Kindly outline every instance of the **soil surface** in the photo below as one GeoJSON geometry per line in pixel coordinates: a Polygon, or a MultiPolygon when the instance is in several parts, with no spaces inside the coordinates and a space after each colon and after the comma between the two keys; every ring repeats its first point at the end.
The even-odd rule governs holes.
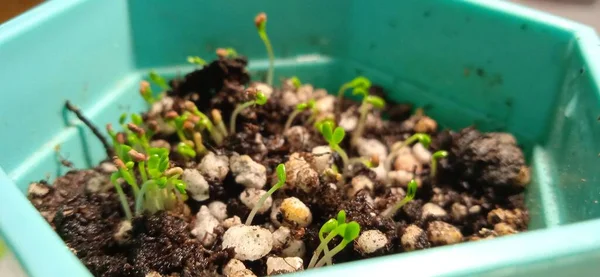
{"type": "MultiPolygon", "coordinates": [[[[288,80],[275,89],[263,83],[251,83],[246,69],[247,59],[239,58],[219,58],[203,68],[171,81],[165,98],[142,114],[148,128],[150,121],[162,121],[169,111],[185,112],[185,100],[194,102],[199,110],[213,118],[211,110],[219,110],[226,125],[237,105],[250,99],[245,88],[252,87],[264,92],[270,98],[264,106],[251,106],[239,114],[236,124],[237,133],[226,136],[221,146],[214,142],[207,133],[203,133],[205,147],[217,156],[231,159],[246,154],[260,167],[264,167],[265,191],[277,182],[275,167],[282,162],[287,166],[287,181],[283,188],[273,194],[271,208],[254,218],[253,224],[270,231],[290,230],[284,242],[267,250],[267,254],[255,260],[242,260],[243,268],[225,265],[240,257],[234,248],[222,249],[223,235],[234,223],[236,215],[244,223],[251,209],[245,201],[251,192],[226,161],[226,175],[221,179],[201,170],[203,156],[188,161],[174,150],[179,140],[176,134],[160,129],[151,138],[151,144],[170,148],[171,165],[201,172],[208,184],[209,199],[197,202],[191,197],[170,210],[139,216],[127,221],[110,177],[116,169],[109,159],[92,169],[72,170],[52,183],[38,182],[30,184],[29,199],[70,248],[95,276],[245,276],[274,274],[304,270],[320,242],[318,233],[323,223],[344,209],[348,221],[358,221],[362,231],[379,230],[383,244],[374,246],[374,252],[356,241],[332,258],[335,264],[361,259],[513,234],[527,230],[528,212],[524,202],[524,192],[529,181],[529,172],[522,152],[513,136],[505,133],[482,133],[471,127],[456,131],[440,130],[436,121],[407,104],[388,103],[384,111],[374,110],[368,114],[362,140],[354,145],[350,139],[358,121],[360,103],[347,100],[340,104],[325,91],[306,84],[296,89],[288,80]],[[378,156],[381,165],[372,169],[361,163],[354,163],[344,169],[340,156],[333,151],[317,152],[315,147],[328,145],[310,120],[310,111],[301,112],[288,131],[283,126],[297,104],[310,99],[317,100],[317,119],[332,117],[347,131],[341,146],[351,158],[378,156]],[[428,149],[417,144],[404,147],[387,172],[385,162],[393,143],[407,139],[417,132],[431,135],[432,142],[428,149]],[[281,202],[294,196],[309,209],[311,219],[307,224],[289,219],[280,209],[281,202]],[[381,213],[404,197],[407,183],[413,177],[419,185],[416,196],[391,217],[383,217],[381,213]],[[270,268],[268,261],[278,257],[297,257],[302,259],[303,267],[295,268],[286,260],[286,266],[270,268]],[[448,150],[448,157],[440,160],[436,177],[430,177],[430,154],[438,150],[448,150]],[[344,172],[339,180],[318,166],[319,161],[329,168],[334,164],[344,172]],[[225,203],[226,211],[221,214],[212,210],[218,201],[225,203]],[[212,226],[199,238],[197,229],[212,226]],[[342,105],[342,113],[334,114],[337,105],[342,105]],[[200,215],[209,207],[211,215],[200,215]]],[[[133,193],[130,187],[123,183],[130,207],[134,206],[133,193]]],[[[370,94],[385,96],[384,89],[375,85],[370,88],[370,94]]],[[[330,250],[340,242],[339,236],[329,243],[330,250]]]]}

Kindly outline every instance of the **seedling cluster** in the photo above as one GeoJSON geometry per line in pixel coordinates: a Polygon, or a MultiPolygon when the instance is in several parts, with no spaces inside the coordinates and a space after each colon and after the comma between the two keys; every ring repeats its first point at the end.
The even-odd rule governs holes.
{"type": "Polygon", "coordinates": [[[307,268],[320,267],[327,263],[331,264],[331,258],[340,252],[360,235],[360,226],[357,222],[353,221],[346,223],[346,214],[344,210],[338,212],[337,218],[328,220],[320,229],[319,234],[320,244],[314,252],[309,264],[307,268]],[[330,251],[328,249],[328,243],[337,236],[340,236],[342,240],[339,244],[330,251]],[[322,252],[324,252],[323,258],[318,259],[322,252]]]}

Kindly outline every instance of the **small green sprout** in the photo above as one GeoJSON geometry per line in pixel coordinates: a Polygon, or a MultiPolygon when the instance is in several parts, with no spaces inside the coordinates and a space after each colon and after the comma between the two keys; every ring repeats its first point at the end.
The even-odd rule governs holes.
{"type": "Polygon", "coordinates": [[[340,110],[341,110],[343,97],[346,90],[351,89],[361,88],[365,90],[368,90],[371,86],[371,81],[367,78],[363,76],[358,76],[349,82],[342,85],[339,90],[338,93],[338,105],[340,110]]]}
{"type": "Polygon", "coordinates": [[[319,239],[322,241],[315,251],[307,268],[320,267],[327,263],[331,263],[332,257],[341,252],[344,248],[358,237],[360,233],[360,225],[354,221],[345,224],[346,217],[344,211],[339,211],[337,219],[331,219],[323,225],[319,232],[319,239]],[[320,253],[326,249],[329,242],[338,235],[341,236],[342,240],[339,245],[334,248],[330,251],[325,251],[325,253],[321,259],[317,261],[320,253]],[[329,234],[325,237],[324,237],[325,233],[329,234]]]}
{"type": "Polygon", "coordinates": [[[123,178],[132,188],[135,196],[139,191],[139,187],[135,178],[131,171],[133,169],[134,163],[128,153],[133,149],[127,145],[121,145],[119,151],[118,156],[113,157],[113,162],[116,166],[118,170],[116,173],[118,173],[120,178],[123,178]],[[118,157],[120,156],[124,157],[123,160],[118,157]]]}
{"type": "Polygon", "coordinates": [[[431,143],[431,138],[429,135],[422,133],[416,133],[404,141],[394,143],[391,148],[390,153],[386,159],[385,165],[386,171],[390,171],[395,158],[398,156],[400,149],[413,143],[418,141],[420,143],[427,149],[431,143]]]}
{"type": "Polygon", "coordinates": [[[267,75],[267,83],[270,87],[273,85],[274,65],[274,55],[273,51],[272,46],[266,32],[267,16],[263,11],[255,17],[254,22],[261,40],[264,42],[268,54],[269,60],[269,67],[267,75]]]}
{"type": "Polygon", "coordinates": [[[432,179],[435,178],[435,177],[437,173],[437,168],[438,160],[442,158],[446,158],[448,156],[448,152],[444,150],[439,150],[432,154],[431,161],[430,172],[430,176],[432,179]]]}
{"type": "Polygon", "coordinates": [[[363,99],[360,107],[359,108],[360,117],[355,131],[353,132],[352,139],[353,144],[356,144],[363,134],[365,127],[367,116],[369,112],[372,108],[381,109],[385,108],[385,101],[380,97],[372,95],[369,95],[367,89],[360,87],[358,87],[353,89],[353,95],[362,96],[363,99]]]}
{"type": "Polygon", "coordinates": [[[375,168],[379,166],[380,160],[378,155],[373,155],[370,157],[363,157],[351,158],[349,161],[350,164],[358,163],[362,163],[363,164],[368,168],[375,168]]]}
{"type": "Polygon", "coordinates": [[[245,109],[256,104],[257,105],[264,105],[267,101],[268,100],[266,96],[260,91],[253,89],[247,89],[246,92],[250,98],[254,98],[254,99],[239,105],[238,104],[231,116],[230,123],[230,134],[235,134],[236,124],[237,115],[245,109]]]}
{"type": "Polygon", "coordinates": [[[158,85],[161,89],[166,90],[170,89],[169,88],[169,87],[166,80],[161,76],[153,70],[149,72],[149,77],[151,81],[158,85]]]}
{"type": "Polygon", "coordinates": [[[214,123],[217,127],[220,132],[225,136],[229,135],[226,127],[223,121],[221,111],[217,109],[213,109],[212,111],[211,109],[211,115],[213,119],[214,123]]]}
{"type": "Polygon", "coordinates": [[[117,171],[112,174],[110,179],[112,184],[114,185],[121,204],[124,212],[128,220],[131,220],[133,216],[126,196],[118,180],[121,177],[119,171],[117,171]]]}
{"type": "Polygon", "coordinates": [[[186,184],[179,178],[183,173],[183,169],[176,167],[168,169],[169,165],[169,151],[164,148],[151,148],[145,168],[149,176],[148,180],[144,182],[140,191],[135,200],[135,211],[136,215],[141,215],[144,210],[153,213],[160,210],[170,209],[174,208],[177,200],[181,201],[186,200],[181,196],[186,194],[186,184]]]}
{"type": "Polygon", "coordinates": [[[198,122],[194,122],[194,124],[198,123],[199,125],[207,131],[215,143],[220,146],[222,143],[224,138],[222,137],[227,134],[223,134],[216,129],[212,121],[203,113],[199,111],[197,107],[194,103],[190,101],[186,101],[184,105],[185,105],[186,110],[199,118],[198,122]]]}
{"type": "MultiPolygon", "coordinates": [[[[329,219],[320,229],[318,236],[321,243],[320,244],[313,254],[313,255],[309,264],[309,268],[313,267],[316,263],[318,258],[323,251],[325,256],[329,254],[328,242],[332,239],[338,234],[333,232],[338,226],[346,223],[346,214],[344,210],[340,210],[337,215],[337,219],[329,219]],[[325,236],[326,232],[328,234],[329,240],[325,236]]],[[[331,259],[326,263],[331,264],[331,259]]]]}
{"type": "Polygon", "coordinates": [[[331,149],[339,154],[342,159],[343,163],[343,168],[344,170],[349,163],[349,159],[346,153],[339,145],[343,140],[345,136],[345,131],[342,127],[337,127],[333,131],[333,125],[330,121],[320,124],[320,131],[324,138],[328,143],[331,149]]]}
{"type": "Polygon", "coordinates": [[[311,99],[307,102],[298,104],[295,109],[290,115],[284,126],[284,132],[290,128],[293,121],[301,112],[308,110],[312,111],[314,114],[315,108],[315,103],[316,103],[314,99],[311,99]]]}
{"type": "Polygon", "coordinates": [[[203,59],[198,56],[188,56],[187,59],[188,62],[195,65],[202,66],[203,66],[207,65],[207,62],[203,59]]]}
{"type": "Polygon", "coordinates": [[[203,144],[202,136],[200,132],[194,132],[193,135],[193,141],[195,146],[196,152],[198,155],[203,156],[207,153],[208,150],[206,148],[203,144]]]}
{"type": "Polygon", "coordinates": [[[294,76],[289,79],[292,84],[296,90],[300,88],[302,84],[300,80],[297,76],[294,76]]]}
{"type": "Polygon", "coordinates": [[[250,213],[246,220],[245,225],[250,226],[252,221],[259,209],[263,206],[265,201],[277,190],[281,188],[285,184],[286,180],[286,170],[284,164],[279,164],[276,169],[276,172],[278,180],[276,184],[271,187],[259,200],[250,213]]]}
{"type": "Polygon", "coordinates": [[[216,53],[219,58],[237,58],[238,56],[238,55],[237,51],[233,48],[218,48],[216,51],[216,53]]]}
{"type": "Polygon", "coordinates": [[[387,218],[394,216],[399,209],[407,203],[411,201],[415,197],[418,185],[416,181],[413,178],[408,184],[407,188],[407,192],[404,198],[396,204],[393,206],[385,210],[381,215],[382,217],[387,218]]]}
{"type": "Polygon", "coordinates": [[[179,154],[180,154],[187,160],[195,158],[197,154],[195,150],[188,144],[184,142],[180,142],[179,144],[178,142],[176,149],[179,154]]]}
{"type": "Polygon", "coordinates": [[[162,97],[155,97],[151,88],[150,83],[144,80],[140,82],[139,91],[140,94],[145,101],[146,102],[150,105],[151,105],[158,101],[162,97]]]}

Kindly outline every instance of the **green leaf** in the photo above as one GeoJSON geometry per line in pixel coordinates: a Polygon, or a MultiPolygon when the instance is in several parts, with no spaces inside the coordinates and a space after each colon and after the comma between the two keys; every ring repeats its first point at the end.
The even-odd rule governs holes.
{"type": "Polygon", "coordinates": [[[258,91],[256,95],[256,101],[255,99],[256,104],[260,105],[264,105],[267,101],[268,100],[264,93],[263,93],[260,91],[258,91]]]}
{"type": "Polygon", "coordinates": [[[349,242],[352,241],[358,237],[360,233],[360,225],[355,221],[351,221],[353,222],[348,223],[343,234],[343,238],[344,240],[349,242]]]}
{"type": "Polygon", "coordinates": [[[310,99],[307,104],[308,108],[312,109],[315,108],[316,105],[316,101],[314,99],[310,99]]]}
{"type": "Polygon", "coordinates": [[[163,176],[162,177],[156,178],[155,181],[158,186],[158,187],[162,189],[166,187],[167,181],[167,177],[163,176]]]}
{"type": "Polygon", "coordinates": [[[167,83],[163,77],[158,74],[153,70],[149,72],[149,76],[150,80],[156,84],[164,90],[168,90],[169,89],[169,85],[168,87],[167,83]]]}
{"type": "Polygon", "coordinates": [[[151,154],[148,158],[147,164],[147,168],[149,169],[153,169],[157,170],[159,166],[160,161],[160,157],[159,156],[155,154],[151,154]]]}
{"type": "Polygon", "coordinates": [[[181,180],[176,179],[178,180],[173,180],[172,182],[175,188],[182,194],[186,194],[186,187],[187,187],[186,183],[181,180]]]}
{"type": "Polygon", "coordinates": [[[333,219],[329,219],[326,223],[324,223],[319,232],[320,238],[325,233],[329,233],[334,230],[338,227],[338,223],[337,221],[333,219]]]}
{"type": "Polygon", "coordinates": [[[342,224],[346,222],[346,212],[344,210],[340,210],[338,213],[337,218],[337,222],[338,224],[342,224]]]}
{"type": "Polygon", "coordinates": [[[128,169],[132,169],[135,165],[136,164],[132,161],[129,161],[125,163],[125,164],[128,169]]]}
{"type": "Polygon", "coordinates": [[[365,88],[359,87],[355,87],[352,92],[352,94],[357,96],[366,97],[368,96],[368,92],[365,88]]]}
{"type": "Polygon", "coordinates": [[[444,150],[439,150],[432,154],[432,158],[436,159],[445,158],[448,156],[448,152],[444,150]]]}
{"type": "Polygon", "coordinates": [[[294,76],[290,78],[290,80],[295,88],[297,89],[300,88],[301,84],[301,83],[300,79],[296,76],[294,76]]]}
{"type": "Polygon", "coordinates": [[[236,58],[238,55],[237,51],[233,48],[229,47],[231,48],[226,48],[227,54],[227,56],[232,58],[236,58]]]}
{"type": "Polygon", "coordinates": [[[301,103],[297,105],[296,108],[297,110],[302,111],[306,110],[308,107],[307,103],[301,103]]]}
{"type": "Polygon", "coordinates": [[[338,225],[335,230],[337,233],[338,234],[343,237],[343,235],[345,232],[346,228],[348,224],[346,223],[342,223],[344,224],[338,224],[338,225]]]}
{"type": "Polygon", "coordinates": [[[330,143],[333,142],[332,137],[332,124],[329,122],[325,122],[322,124],[321,131],[321,132],[325,140],[330,143]]]}
{"type": "Polygon", "coordinates": [[[203,66],[207,64],[207,62],[203,59],[198,56],[189,56],[188,55],[187,60],[189,63],[198,65],[203,66]]]}
{"type": "Polygon", "coordinates": [[[408,184],[407,188],[407,192],[405,198],[406,200],[404,201],[409,201],[413,199],[415,197],[418,185],[416,181],[413,178],[408,184]]]}
{"type": "Polygon", "coordinates": [[[158,169],[161,173],[166,171],[169,165],[169,161],[168,157],[167,159],[162,158],[158,166],[158,169]]]}
{"type": "Polygon", "coordinates": [[[426,134],[419,133],[414,135],[418,136],[417,137],[417,140],[426,148],[428,148],[430,146],[431,142],[431,138],[430,136],[426,134]]]}
{"type": "Polygon", "coordinates": [[[143,121],[142,117],[138,114],[136,113],[132,113],[131,115],[131,119],[133,123],[139,126],[141,126],[143,122],[143,121]]]}
{"type": "Polygon", "coordinates": [[[286,169],[284,164],[279,164],[276,168],[276,172],[278,179],[279,183],[284,183],[286,180],[286,169]]]}
{"type": "Polygon", "coordinates": [[[181,154],[187,157],[191,157],[192,158],[196,156],[196,153],[190,146],[183,142],[180,142],[177,146],[177,151],[181,154]]]}
{"type": "Polygon", "coordinates": [[[119,122],[121,125],[125,124],[127,117],[127,113],[123,113],[119,118],[119,122]]]}
{"type": "Polygon", "coordinates": [[[336,144],[340,144],[343,140],[345,136],[345,131],[343,128],[339,127],[336,127],[334,131],[332,137],[332,141],[336,144]]]}
{"type": "Polygon", "coordinates": [[[119,171],[115,171],[117,172],[112,173],[111,178],[110,176],[111,183],[116,184],[117,184],[117,180],[121,177],[121,175],[119,171]]]}
{"type": "Polygon", "coordinates": [[[371,87],[371,81],[367,78],[363,76],[359,76],[355,78],[350,82],[350,85],[355,88],[360,87],[365,89],[369,89],[367,88],[371,87]]]}
{"type": "Polygon", "coordinates": [[[380,97],[371,95],[366,97],[365,101],[370,104],[374,107],[378,109],[382,109],[385,108],[385,100],[380,97]]]}

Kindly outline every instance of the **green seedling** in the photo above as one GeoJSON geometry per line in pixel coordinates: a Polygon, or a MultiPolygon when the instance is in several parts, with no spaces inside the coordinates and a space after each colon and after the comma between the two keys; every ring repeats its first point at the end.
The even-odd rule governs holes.
{"type": "Polygon", "coordinates": [[[112,174],[110,179],[112,184],[114,185],[121,204],[124,212],[128,220],[132,220],[132,213],[126,196],[124,192],[118,179],[121,178],[119,171],[117,171],[112,174]]]}
{"type": "Polygon", "coordinates": [[[200,66],[204,66],[208,64],[206,61],[198,56],[188,56],[187,59],[188,62],[192,64],[200,66]]]}
{"type": "Polygon", "coordinates": [[[399,209],[409,202],[415,197],[417,189],[418,186],[416,181],[413,178],[408,184],[407,188],[407,192],[404,198],[393,206],[385,210],[381,215],[382,217],[387,218],[393,217],[399,209]]]}
{"type": "Polygon", "coordinates": [[[344,92],[350,89],[363,88],[361,89],[368,90],[371,86],[371,81],[365,77],[363,76],[358,76],[349,82],[342,85],[339,90],[338,93],[338,99],[337,99],[339,110],[341,111],[343,96],[344,98],[344,92]]]}
{"type": "MultiPolygon", "coordinates": [[[[131,131],[131,132],[133,136],[129,136],[133,145],[139,144],[143,150],[147,153],[149,148],[150,148],[149,144],[149,140],[144,129],[137,124],[133,123],[128,123],[127,126],[128,130],[131,131]]],[[[133,119],[134,115],[138,116],[140,115],[135,114],[131,114],[133,119]]],[[[132,120],[135,122],[139,122],[140,121],[132,120]]],[[[141,122],[141,117],[140,120],[141,122]]]]}
{"type": "Polygon", "coordinates": [[[193,135],[193,140],[197,154],[201,156],[204,156],[207,152],[208,151],[204,145],[203,146],[202,136],[200,132],[194,132],[193,135]]]}
{"type": "Polygon", "coordinates": [[[254,99],[242,104],[237,105],[231,116],[230,123],[230,134],[235,134],[236,125],[236,121],[238,114],[248,107],[255,105],[264,105],[267,101],[268,100],[266,96],[260,91],[258,91],[253,89],[249,89],[245,92],[249,95],[249,97],[254,99]]]}
{"type": "Polygon", "coordinates": [[[113,162],[116,166],[118,170],[119,177],[124,179],[132,188],[135,196],[139,191],[139,187],[136,180],[135,176],[132,172],[134,165],[134,163],[128,153],[133,149],[127,145],[121,145],[119,151],[118,156],[113,157],[113,162]],[[118,157],[119,156],[125,157],[123,160],[118,157]]]}
{"type": "Polygon", "coordinates": [[[282,187],[283,187],[286,181],[286,170],[284,164],[279,164],[276,169],[276,172],[278,179],[277,183],[270,188],[267,193],[262,196],[254,207],[251,211],[247,219],[246,220],[245,225],[250,226],[254,217],[258,211],[262,206],[267,199],[269,197],[276,191],[282,187]]]}
{"type": "Polygon", "coordinates": [[[187,111],[199,118],[198,122],[193,122],[198,124],[201,128],[207,131],[215,143],[220,146],[222,143],[224,138],[222,137],[228,135],[225,133],[222,134],[219,130],[215,128],[215,126],[208,116],[198,110],[197,106],[191,101],[186,101],[184,105],[187,111]]]}
{"type": "Polygon", "coordinates": [[[269,60],[269,67],[267,75],[267,83],[269,86],[273,86],[274,64],[274,55],[273,51],[272,46],[266,32],[267,16],[264,12],[257,14],[254,20],[255,25],[257,29],[259,36],[264,43],[268,54],[269,60]]]}
{"type": "Polygon", "coordinates": [[[448,156],[448,152],[443,150],[439,150],[432,154],[431,161],[430,172],[430,176],[432,179],[435,178],[435,177],[437,173],[437,168],[438,160],[444,158],[445,158],[448,156]]]}
{"type": "Polygon", "coordinates": [[[140,82],[139,91],[140,94],[145,101],[146,102],[150,105],[151,105],[160,100],[160,97],[154,97],[153,92],[151,88],[150,83],[144,80],[140,82]]]}
{"type": "Polygon", "coordinates": [[[284,126],[284,132],[290,128],[293,121],[299,114],[307,110],[310,110],[314,115],[315,111],[315,101],[316,100],[312,99],[307,102],[298,104],[295,109],[290,115],[284,126]]]}
{"type": "Polygon", "coordinates": [[[343,162],[343,166],[342,170],[346,168],[349,163],[349,159],[346,153],[339,145],[343,140],[345,136],[345,131],[342,127],[337,127],[333,131],[333,124],[329,121],[321,124],[319,129],[324,138],[328,143],[331,149],[339,154],[343,162]]]}
{"type": "Polygon", "coordinates": [[[319,262],[314,267],[319,267],[323,266],[326,262],[331,261],[333,256],[334,256],[343,250],[346,246],[354,241],[359,236],[360,232],[360,226],[357,222],[353,221],[346,224],[345,228],[340,228],[341,226],[338,227],[338,233],[342,236],[342,240],[339,245],[338,245],[329,252],[323,256],[319,262]]]}
{"type": "Polygon", "coordinates": [[[364,164],[367,168],[375,168],[379,166],[380,161],[379,156],[375,155],[372,156],[368,158],[366,157],[362,157],[352,158],[349,160],[349,164],[360,163],[364,164]]]}
{"type": "Polygon", "coordinates": [[[195,158],[197,154],[193,147],[188,144],[184,142],[179,142],[176,148],[176,149],[179,154],[180,154],[187,160],[195,158]]]}
{"type": "Polygon", "coordinates": [[[352,139],[353,144],[356,144],[363,134],[365,127],[367,116],[370,110],[374,108],[379,109],[385,109],[385,101],[380,97],[372,95],[369,95],[367,89],[360,87],[358,87],[353,89],[353,95],[362,96],[362,102],[359,108],[360,117],[355,131],[353,132],[352,139]]]}
{"type": "Polygon", "coordinates": [[[294,76],[289,79],[292,84],[296,90],[300,88],[302,84],[300,80],[297,76],[294,76]]]}
{"type": "Polygon", "coordinates": [[[212,111],[211,109],[211,115],[213,119],[214,123],[217,127],[220,132],[225,136],[229,135],[226,127],[223,121],[221,111],[217,109],[213,109],[212,111]]]}
{"type": "Polygon", "coordinates": [[[161,89],[166,90],[170,89],[169,88],[167,81],[161,76],[153,70],[149,72],[149,77],[151,81],[158,85],[161,89]]]}
{"type": "Polygon", "coordinates": [[[148,174],[149,178],[144,182],[140,191],[135,200],[135,211],[136,215],[141,215],[145,210],[153,213],[160,210],[171,209],[175,206],[176,200],[183,201],[182,195],[186,195],[186,184],[179,178],[183,173],[183,169],[176,167],[168,169],[169,165],[169,150],[162,148],[151,148],[148,156],[146,165],[144,169],[148,174]]]}
{"type": "MultiPolygon", "coordinates": [[[[336,219],[330,219],[321,227],[318,235],[321,242],[317,248],[314,252],[309,264],[308,268],[312,268],[317,262],[322,251],[326,257],[329,253],[328,243],[339,233],[335,230],[340,226],[346,224],[346,214],[344,210],[339,210],[338,214],[336,219]],[[324,234],[328,234],[327,238],[324,234]]],[[[331,260],[328,260],[326,263],[331,264],[331,260]]]]}
{"type": "Polygon", "coordinates": [[[429,135],[422,133],[416,133],[404,141],[394,143],[391,148],[390,153],[386,159],[385,165],[385,169],[389,172],[391,168],[395,158],[398,156],[399,152],[402,148],[411,144],[418,141],[420,143],[427,149],[431,143],[431,138],[429,135]]]}
{"type": "Polygon", "coordinates": [[[237,51],[233,48],[218,48],[216,51],[216,53],[219,58],[237,58],[238,56],[238,55],[237,51]]]}

